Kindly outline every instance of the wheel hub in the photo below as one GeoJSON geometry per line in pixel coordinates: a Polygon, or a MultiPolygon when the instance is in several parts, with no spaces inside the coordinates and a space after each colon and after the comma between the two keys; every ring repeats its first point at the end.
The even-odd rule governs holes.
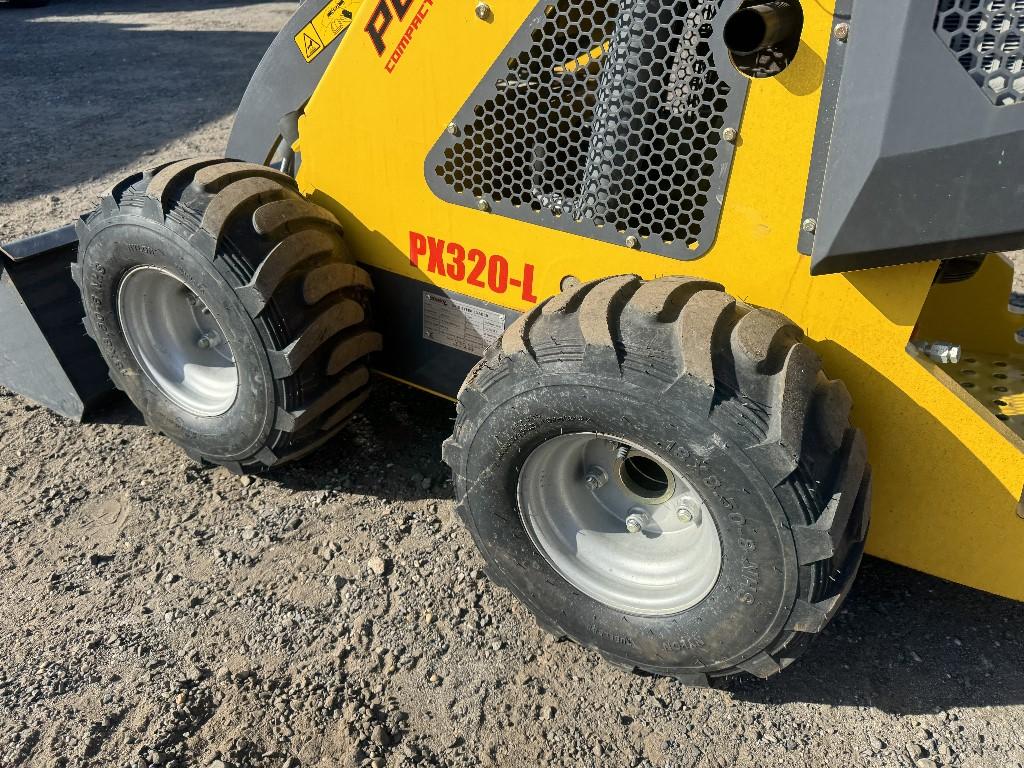
{"type": "Polygon", "coordinates": [[[696,488],[658,456],[619,438],[589,432],[556,436],[534,449],[521,470],[517,491],[520,513],[528,535],[550,566],[578,590],[608,606],[639,615],[666,615],[689,609],[704,599],[716,583],[721,567],[721,544],[716,526],[696,488]]]}
{"type": "Polygon", "coordinates": [[[238,395],[239,379],[232,352],[221,327],[207,306],[181,279],[160,267],[140,266],[129,271],[119,285],[117,299],[118,318],[127,343],[142,371],[170,400],[188,412],[201,416],[217,416],[229,410],[238,395]]]}

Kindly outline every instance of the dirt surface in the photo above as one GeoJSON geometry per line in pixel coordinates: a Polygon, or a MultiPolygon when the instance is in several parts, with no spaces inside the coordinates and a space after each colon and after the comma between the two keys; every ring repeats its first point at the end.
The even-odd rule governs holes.
{"type": "MultiPolygon", "coordinates": [[[[316,458],[254,480],[195,466],[167,441],[150,433],[130,405],[118,400],[92,423],[79,427],[0,389],[0,766],[248,767],[456,765],[537,766],[1024,766],[1024,607],[868,558],[844,611],[801,662],[771,681],[737,680],[718,690],[688,689],[673,681],[624,674],[572,644],[551,642],[508,594],[488,584],[468,535],[458,524],[438,446],[451,427],[452,406],[396,385],[381,385],[363,414],[316,458]]],[[[0,241],[67,223],[106,187],[139,166],[222,149],[246,78],[295,3],[236,4],[196,0],[66,1],[33,11],[0,8],[0,147],[0,241]]]]}

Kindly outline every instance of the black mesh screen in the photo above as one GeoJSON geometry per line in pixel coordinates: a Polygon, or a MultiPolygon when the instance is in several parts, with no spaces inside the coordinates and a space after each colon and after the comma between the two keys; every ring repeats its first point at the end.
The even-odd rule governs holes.
{"type": "Polygon", "coordinates": [[[1024,99],[1024,0],[940,0],[935,23],[936,33],[949,47],[964,68],[994,104],[1001,106],[1017,104],[1024,99]]]}
{"type": "Polygon", "coordinates": [[[732,158],[732,145],[723,138],[723,130],[737,122],[747,88],[726,60],[729,82],[719,67],[714,39],[723,0],[629,0],[619,3],[596,0],[563,0],[539,5],[431,153],[426,170],[432,187],[442,198],[621,244],[633,235],[644,248],[690,258],[709,247],[717,226],[726,167],[732,158]]]}

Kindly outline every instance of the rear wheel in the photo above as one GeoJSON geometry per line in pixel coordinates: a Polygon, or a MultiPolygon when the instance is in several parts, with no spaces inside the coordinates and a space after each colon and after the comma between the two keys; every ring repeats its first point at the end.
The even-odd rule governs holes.
{"type": "Polygon", "coordinates": [[[97,210],[79,224],[79,258],[72,271],[82,291],[87,331],[98,343],[116,385],[127,393],[151,426],[170,437],[194,457],[240,472],[276,465],[308,453],[337,433],[369,393],[368,355],[380,347],[380,337],[369,324],[370,278],[351,258],[334,215],[302,198],[292,179],[267,167],[217,159],[198,159],[170,164],[129,178],[114,187],[97,210]]]}
{"type": "Polygon", "coordinates": [[[863,434],[849,426],[850,398],[844,386],[823,376],[818,357],[802,343],[800,331],[783,316],[736,301],[715,284],[687,278],[665,278],[648,283],[627,275],[577,286],[521,317],[470,374],[459,396],[459,416],[444,455],[454,472],[460,512],[484,556],[490,577],[522,600],[547,630],[595,649],[616,665],[670,675],[695,684],[745,671],[766,678],[792,662],[839,609],[860,563],[867,528],[870,480],[863,434]]]}

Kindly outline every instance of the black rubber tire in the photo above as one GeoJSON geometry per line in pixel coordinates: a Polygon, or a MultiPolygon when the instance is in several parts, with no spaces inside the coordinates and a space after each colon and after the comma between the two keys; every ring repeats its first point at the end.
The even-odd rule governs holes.
{"type": "Polygon", "coordinates": [[[7,0],[8,6],[16,8],[34,8],[43,7],[49,4],[49,0],[7,0]]]}
{"type": "Polygon", "coordinates": [[[870,476],[863,433],[849,426],[850,397],[843,383],[825,378],[818,356],[802,342],[802,333],[782,315],[736,301],[714,282],[674,277],[645,282],[633,275],[579,285],[540,305],[513,324],[468,377],[460,393],[454,435],[445,443],[444,458],[453,470],[459,511],[484,557],[489,578],[524,601],[542,628],[596,650],[617,666],[673,676],[694,685],[742,672],[768,678],[792,662],[837,612],[852,583],[862,556],[869,515],[870,476]],[[548,565],[525,531],[516,502],[518,472],[533,449],[547,439],[568,432],[608,433],[651,450],[700,488],[720,532],[723,560],[718,582],[697,606],[665,617],[640,616],[613,609],[577,591],[548,565]]]}
{"type": "Polygon", "coordinates": [[[71,271],[82,292],[87,333],[97,342],[115,384],[127,394],[151,426],[183,447],[190,456],[240,473],[274,466],[308,454],[336,434],[369,394],[368,355],[380,349],[382,337],[370,328],[371,279],[354,261],[345,244],[341,226],[331,213],[303,198],[292,179],[268,167],[214,158],[180,161],[129,177],[110,190],[97,210],[78,224],[79,256],[71,271]],[[174,403],[142,372],[125,339],[116,308],[117,287],[128,270],[139,265],[158,265],[180,279],[208,305],[228,338],[241,382],[237,399],[228,411],[215,417],[196,416],[174,403]]]}

